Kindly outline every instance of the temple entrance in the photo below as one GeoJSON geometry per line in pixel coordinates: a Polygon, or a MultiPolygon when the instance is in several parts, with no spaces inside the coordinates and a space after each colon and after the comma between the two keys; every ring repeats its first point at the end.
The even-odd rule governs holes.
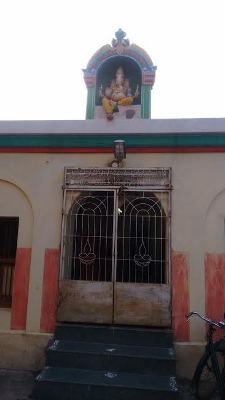
{"type": "Polygon", "coordinates": [[[70,190],[66,197],[64,225],[64,242],[62,254],[62,264],[58,310],[58,321],[90,322],[94,323],[143,325],[152,326],[170,326],[169,243],[169,192],[158,189],[152,190],[145,188],[112,187],[89,190],[70,190]]]}

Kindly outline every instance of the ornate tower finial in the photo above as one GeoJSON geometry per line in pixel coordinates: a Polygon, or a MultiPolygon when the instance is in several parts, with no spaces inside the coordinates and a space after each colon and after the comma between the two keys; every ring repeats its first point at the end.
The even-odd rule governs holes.
{"type": "Polygon", "coordinates": [[[116,33],[115,31],[115,35],[117,39],[117,40],[121,42],[124,37],[125,39],[126,33],[127,32],[124,32],[120,27],[119,29],[116,33]]]}
{"type": "Polygon", "coordinates": [[[130,44],[128,39],[125,39],[126,35],[126,32],[125,32],[120,28],[115,34],[116,39],[113,39],[112,42],[112,47],[115,48],[120,48],[124,46],[125,47],[130,45],[128,44],[130,44]]]}

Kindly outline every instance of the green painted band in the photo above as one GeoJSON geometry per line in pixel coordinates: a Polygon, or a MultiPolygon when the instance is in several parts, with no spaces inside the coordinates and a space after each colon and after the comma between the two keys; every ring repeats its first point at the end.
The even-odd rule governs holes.
{"type": "Polygon", "coordinates": [[[65,134],[55,135],[37,135],[39,134],[31,135],[0,135],[0,147],[4,148],[5,147],[23,147],[27,148],[31,147],[68,148],[72,147],[83,148],[104,148],[111,147],[114,140],[118,139],[122,139],[126,141],[127,146],[136,148],[141,147],[182,147],[216,147],[225,146],[225,133],[210,133],[204,134],[157,134],[135,135],[123,134],[117,135],[109,134],[104,136],[102,135],[69,135],[65,134]]]}

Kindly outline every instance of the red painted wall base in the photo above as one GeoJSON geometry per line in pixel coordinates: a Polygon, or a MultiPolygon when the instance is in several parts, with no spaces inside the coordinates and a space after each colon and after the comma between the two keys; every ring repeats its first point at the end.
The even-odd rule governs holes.
{"type": "Polygon", "coordinates": [[[190,333],[189,324],[186,320],[185,316],[189,311],[189,297],[188,276],[189,268],[187,255],[180,252],[173,252],[172,259],[172,326],[174,333],[175,340],[181,342],[190,340],[190,333]]]}
{"type": "Polygon", "coordinates": [[[41,310],[40,331],[43,332],[50,333],[54,332],[55,328],[56,316],[56,311],[58,288],[58,284],[59,262],[59,249],[46,249],[45,253],[44,266],[43,288],[42,295],[42,306],[41,310]]]}
{"type": "Polygon", "coordinates": [[[15,269],[13,285],[12,298],[11,326],[11,329],[18,330],[26,330],[27,310],[28,298],[29,282],[30,272],[31,252],[31,248],[17,248],[16,258],[15,269]]]}
{"type": "MultiPolygon", "coordinates": [[[[217,254],[207,253],[205,256],[205,301],[206,315],[211,318],[217,320],[224,320],[225,306],[225,254],[217,254]]],[[[219,330],[215,333],[217,338],[224,336],[224,332],[219,330]]]]}

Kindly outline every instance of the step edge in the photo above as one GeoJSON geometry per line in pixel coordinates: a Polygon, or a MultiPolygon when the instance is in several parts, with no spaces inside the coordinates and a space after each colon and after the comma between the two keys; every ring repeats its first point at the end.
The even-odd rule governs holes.
{"type": "MultiPolygon", "coordinates": [[[[38,382],[45,382],[64,383],[85,385],[100,386],[98,387],[105,386],[114,386],[128,388],[134,388],[141,389],[154,388],[154,385],[150,385],[130,386],[118,383],[113,385],[109,384],[116,381],[112,381],[107,384],[103,383],[102,384],[91,382],[93,383],[87,382],[73,382],[70,378],[63,381],[57,381],[57,377],[53,379],[53,378],[44,377],[41,375],[50,370],[54,372],[59,370],[65,373],[69,370],[74,372],[75,375],[76,372],[85,371],[87,378],[93,370],[87,369],[71,368],[49,367],[47,366],[42,370],[40,374],[36,377],[35,384],[38,384],[38,382]]],[[[157,390],[162,389],[165,391],[173,391],[177,392],[178,388],[176,377],[174,374],[163,375],[155,374],[156,375],[144,373],[144,374],[129,372],[120,371],[98,370],[99,373],[103,375],[108,373],[113,374],[120,374],[120,377],[128,378],[129,377],[131,378],[131,382],[133,382],[132,377],[135,377],[137,379],[145,377],[147,380],[151,376],[152,379],[157,378],[163,379],[163,382],[169,385],[169,381],[173,382],[171,385],[176,387],[177,389],[173,390],[167,386],[167,388],[159,386],[155,387],[157,390]]]]}
{"type": "Polygon", "coordinates": [[[89,329],[87,328],[94,329],[100,329],[113,330],[117,331],[122,330],[135,331],[149,333],[154,333],[173,334],[173,332],[172,328],[155,328],[151,327],[131,326],[113,325],[89,324],[69,323],[57,323],[56,326],[56,331],[58,327],[59,328],[74,328],[89,329]]]}
{"type": "Polygon", "coordinates": [[[175,393],[179,392],[179,391],[178,387],[176,390],[172,388],[166,388],[159,385],[157,386],[149,385],[129,386],[125,384],[114,383],[114,384],[106,383],[102,382],[102,384],[98,383],[91,382],[76,382],[69,380],[59,381],[51,379],[42,378],[35,382],[35,385],[38,385],[38,383],[44,383],[59,384],[57,385],[64,384],[86,386],[87,384],[90,388],[92,386],[101,388],[102,387],[113,387],[124,388],[124,390],[138,390],[143,391],[141,390],[168,393],[174,392],[175,393]]]}
{"type": "MultiPolygon", "coordinates": [[[[62,343],[66,343],[71,346],[74,344],[83,346],[85,342],[77,341],[55,340],[57,341],[53,341],[47,349],[47,353],[63,353],[70,354],[68,353],[77,354],[85,354],[102,356],[105,355],[109,356],[110,355],[114,357],[122,357],[146,359],[166,360],[171,361],[176,360],[176,355],[175,350],[173,346],[169,347],[151,346],[135,346],[123,345],[112,343],[103,344],[109,348],[113,348],[113,346],[117,346],[120,348],[116,352],[112,352],[105,350],[98,350],[74,349],[61,349],[56,347],[62,343]],[[124,353],[123,350],[134,349],[134,346],[137,351],[144,348],[150,352],[154,350],[165,351],[165,354],[158,355],[156,354],[152,354],[146,355],[144,354],[124,353]],[[173,354],[167,354],[170,350],[173,354]]],[[[97,346],[104,343],[101,342],[89,342],[88,341],[89,345],[97,346]]]]}
{"type": "Polygon", "coordinates": [[[160,357],[161,356],[156,356],[132,355],[120,353],[113,353],[101,352],[81,351],[78,350],[70,351],[55,349],[47,349],[46,353],[49,354],[70,354],[72,353],[73,355],[80,354],[85,355],[85,354],[89,355],[98,356],[109,356],[109,355],[114,358],[118,357],[131,358],[142,359],[147,360],[151,360],[170,361],[176,361],[176,356],[167,356],[169,357],[164,356],[160,357]]]}

